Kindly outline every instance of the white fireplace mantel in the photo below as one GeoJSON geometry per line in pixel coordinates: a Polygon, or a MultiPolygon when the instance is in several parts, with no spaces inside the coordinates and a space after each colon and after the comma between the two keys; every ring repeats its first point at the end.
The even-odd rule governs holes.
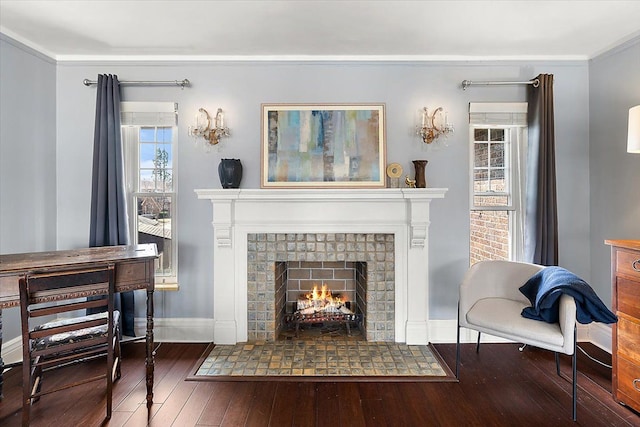
{"type": "Polygon", "coordinates": [[[428,344],[428,316],[429,270],[428,248],[429,210],[431,200],[444,198],[447,188],[408,189],[195,189],[199,199],[210,199],[213,205],[214,247],[213,251],[214,341],[219,344],[231,344],[247,341],[247,234],[252,233],[382,233],[395,234],[395,341],[415,345],[428,344]]]}

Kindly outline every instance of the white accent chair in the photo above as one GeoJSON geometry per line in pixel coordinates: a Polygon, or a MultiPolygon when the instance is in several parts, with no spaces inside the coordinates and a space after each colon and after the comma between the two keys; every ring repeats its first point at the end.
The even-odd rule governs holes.
{"type": "Polygon", "coordinates": [[[576,362],[576,306],[573,297],[566,295],[561,296],[559,304],[559,322],[554,324],[522,317],[521,313],[524,308],[531,305],[529,300],[518,290],[528,279],[544,267],[539,265],[518,262],[493,260],[476,263],[467,272],[460,286],[458,313],[457,346],[456,351],[456,378],[459,378],[460,352],[460,327],[479,331],[476,352],[479,351],[481,333],[485,333],[517,342],[553,351],[555,355],[557,373],[560,377],[559,353],[572,355],[572,391],[573,407],[572,418],[576,421],[576,394],[577,386],[576,377],[577,373],[576,362]]]}

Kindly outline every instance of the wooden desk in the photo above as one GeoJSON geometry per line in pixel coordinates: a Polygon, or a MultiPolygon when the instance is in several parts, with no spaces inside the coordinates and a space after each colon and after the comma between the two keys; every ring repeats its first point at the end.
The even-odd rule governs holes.
{"type": "MultiPolygon", "coordinates": [[[[153,354],[153,303],[155,259],[158,258],[156,244],[143,244],[134,246],[113,246],[60,251],[0,255],[0,346],[2,342],[1,309],[10,307],[19,306],[19,279],[29,272],[42,272],[73,269],[75,267],[84,267],[100,263],[115,263],[115,284],[116,292],[122,292],[146,288],[147,296],[146,363],[147,408],[151,407],[153,398],[154,365],[153,354]]],[[[71,294],[61,294],[51,295],[52,299],[65,299],[83,297],[82,293],[75,292],[71,294]]],[[[2,371],[4,364],[0,356],[0,396],[2,393],[2,371]]]]}

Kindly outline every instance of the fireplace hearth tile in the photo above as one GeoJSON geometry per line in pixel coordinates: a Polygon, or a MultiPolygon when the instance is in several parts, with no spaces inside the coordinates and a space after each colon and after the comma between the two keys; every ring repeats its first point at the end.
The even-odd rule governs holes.
{"type": "Polygon", "coordinates": [[[451,371],[445,366],[430,346],[408,346],[403,343],[358,341],[340,338],[330,340],[308,340],[241,343],[234,345],[216,345],[204,360],[192,378],[205,377],[287,377],[360,377],[364,376],[389,377],[451,377],[451,371]]]}

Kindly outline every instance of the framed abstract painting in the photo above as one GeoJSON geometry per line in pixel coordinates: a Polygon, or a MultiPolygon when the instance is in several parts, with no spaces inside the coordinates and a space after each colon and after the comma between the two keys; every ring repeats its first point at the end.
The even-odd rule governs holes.
{"type": "Polygon", "coordinates": [[[385,104],[262,104],[261,177],[261,188],[380,188],[385,186],[386,143],[385,130],[385,104]]]}

